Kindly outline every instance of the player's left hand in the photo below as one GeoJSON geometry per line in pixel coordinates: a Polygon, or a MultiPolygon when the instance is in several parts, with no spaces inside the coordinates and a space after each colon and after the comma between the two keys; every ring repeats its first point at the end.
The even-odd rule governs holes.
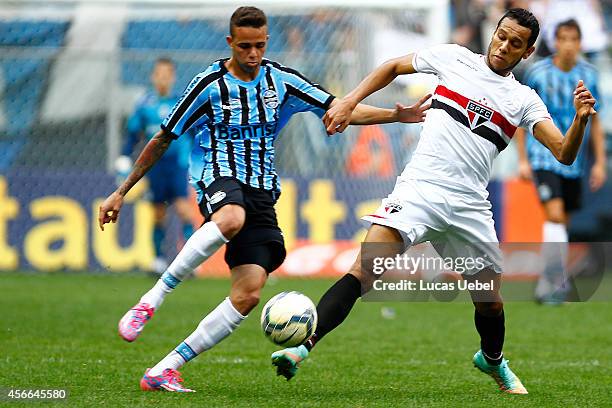
{"type": "Polygon", "coordinates": [[[585,119],[597,113],[594,108],[596,101],[591,93],[584,84],[582,80],[579,80],[574,93],[574,106],[578,117],[585,119]]]}
{"type": "Polygon", "coordinates": [[[407,123],[419,123],[424,121],[426,117],[427,110],[431,107],[431,103],[426,105],[424,105],[427,100],[432,97],[432,93],[428,93],[421,98],[414,104],[410,106],[406,107],[399,103],[396,103],[395,113],[396,113],[398,122],[407,123]]]}
{"type": "Polygon", "coordinates": [[[605,164],[594,164],[591,170],[589,181],[590,190],[593,192],[598,190],[602,187],[605,182],[607,177],[606,166],[605,164]]]}

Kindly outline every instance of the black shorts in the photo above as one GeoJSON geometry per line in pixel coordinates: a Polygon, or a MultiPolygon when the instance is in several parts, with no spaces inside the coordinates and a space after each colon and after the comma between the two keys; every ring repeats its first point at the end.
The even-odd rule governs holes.
{"type": "Polygon", "coordinates": [[[571,212],[582,208],[582,186],[580,178],[565,178],[551,171],[537,170],[534,173],[534,179],[539,197],[541,202],[545,203],[555,198],[561,198],[564,203],[565,212],[571,212]]]}
{"type": "Polygon", "coordinates": [[[255,188],[245,184],[232,177],[222,177],[217,179],[206,188],[201,186],[204,194],[199,206],[200,211],[206,220],[210,220],[212,214],[225,205],[230,204],[237,204],[244,208],[246,213],[245,223],[240,231],[227,244],[225,256],[225,260],[230,268],[246,264],[256,264],[262,266],[269,274],[277,269],[285,259],[286,253],[283,236],[278,224],[274,206],[278,198],[278,194],[271,191],[255,188]]]}

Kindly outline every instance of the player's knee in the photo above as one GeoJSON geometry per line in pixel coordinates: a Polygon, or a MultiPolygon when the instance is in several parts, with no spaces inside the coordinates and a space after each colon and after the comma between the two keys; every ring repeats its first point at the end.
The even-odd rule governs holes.
{"type": "Polygon", "coordinates": [[[238,206],[227,206],[227,208],[225,207],[217,213],[214,214],[212,219],[217,225],[222,234],[227,238],[230,239],[238,233],[244,225],[245,219],[245,212],[243,208],[238,206]]]}
{"type": "Polygon", "coordinates": [[[483,316],[492,317],[498,316],[502,313],[503,309],[503,302],[475,302],[475,306],[479,314],[483,316]]]}
{"type": "Polygon", "coordinates": [[[235,293],[232,297],[231,301],[235,308],[243,315],[247,315],[251,310],[257,306],[260,300],[260,291],[243,291],[235,293]]]}
{"type": "Polygon", "coordinates": [[[166,206],[165,204],[155,203],[153,206],[154,209],[153,214],[154,222],[157,224],[162,223],[165,221],[166,213],[166,206]]]}
{"type": "Polygon", "coordinates": [[[219,227],[221,231],[226,238],[230,238],[236,235],[240,231],[244,224],[244,219],[236,218],[232,218],[224,221],[219,227]]]}
{"type": "Polygon", "coordinates": [[[192,210],[189,205],[189,203],[184,203],[181,201],[177,201],[176,206],[176,210],[177,214],[181,220],[181,221],[186,222],[190,222],[193,218],[192,210]]]}
{"type": "Polygon", "coordinates": [[[190,214],[191,216],[190,211],[187,210],[177,206],[176,211],[176,213],[181,220],[181,221],[185,222],[190,220],[191,219],[190,214]]]}
{"type": "Polygon", "coordinates": [[[548,222],[564,224],[565,222],[565,215],[561,212],[549,212],[547,215],[547,220],[548,222]]]}
{"type": "Polygon", "coordinates": [[[165,222],[166,217],[165,212],[157,211],[154,212],[153,221],[155,226],[160,226],[164,224],[165,222]]]}
{"type": "Polygon", "coordinates": [[[566,219],[566,216],[563,203],[560,199],[554,199],[544,205],[545,211],[545,217],[548,222],[557,223],[565,223],[566,219]]]}
{"type": "Polygon", "coordinates": [[[193,222],[193,217],[190,211],[185,213],[179,213],[178,215],[181,221],[182,222],[186,224],[192,224],[193,222]]]}

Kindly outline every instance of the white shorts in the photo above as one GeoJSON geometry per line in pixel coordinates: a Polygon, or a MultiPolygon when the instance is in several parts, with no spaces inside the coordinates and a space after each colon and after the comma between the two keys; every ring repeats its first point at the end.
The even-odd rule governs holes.
{"type": "Polygon", "coordinates": [[[502,255],[500,250],[489,201],[477,197],[464,192],[459,192],[425,181],[398,178],[393,191],[381,204],[374,214],[365,215],[362,220],[370,223],[387,226],[396,229],[402,237],[407,249],[411,246],[430,241],[438,253],[442,258],[470,258],[479,260],[474,267],[462,271],[463,274],[469,275],[477,273],[485,267],[490,267],[497,273],[502,273],[502,255]]]}

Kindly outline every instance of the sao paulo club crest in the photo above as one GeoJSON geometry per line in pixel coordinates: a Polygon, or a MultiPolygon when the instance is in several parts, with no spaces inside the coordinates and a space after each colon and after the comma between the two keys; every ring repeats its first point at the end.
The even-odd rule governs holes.
{"type": "Polygon", "coordinates": [[[384,208],[386,212],[390,214],[396,213],[402,210],[402,205],[397,202],[387,202],[384,208]]]}
{"type": "Polygon", "coordinates": [[[471,100],[467,104],[467,110],[470,127],[471,129],[475,129],[484,123],[491,120],[493,116],[494,111],[486,106],[471,100]]]}

